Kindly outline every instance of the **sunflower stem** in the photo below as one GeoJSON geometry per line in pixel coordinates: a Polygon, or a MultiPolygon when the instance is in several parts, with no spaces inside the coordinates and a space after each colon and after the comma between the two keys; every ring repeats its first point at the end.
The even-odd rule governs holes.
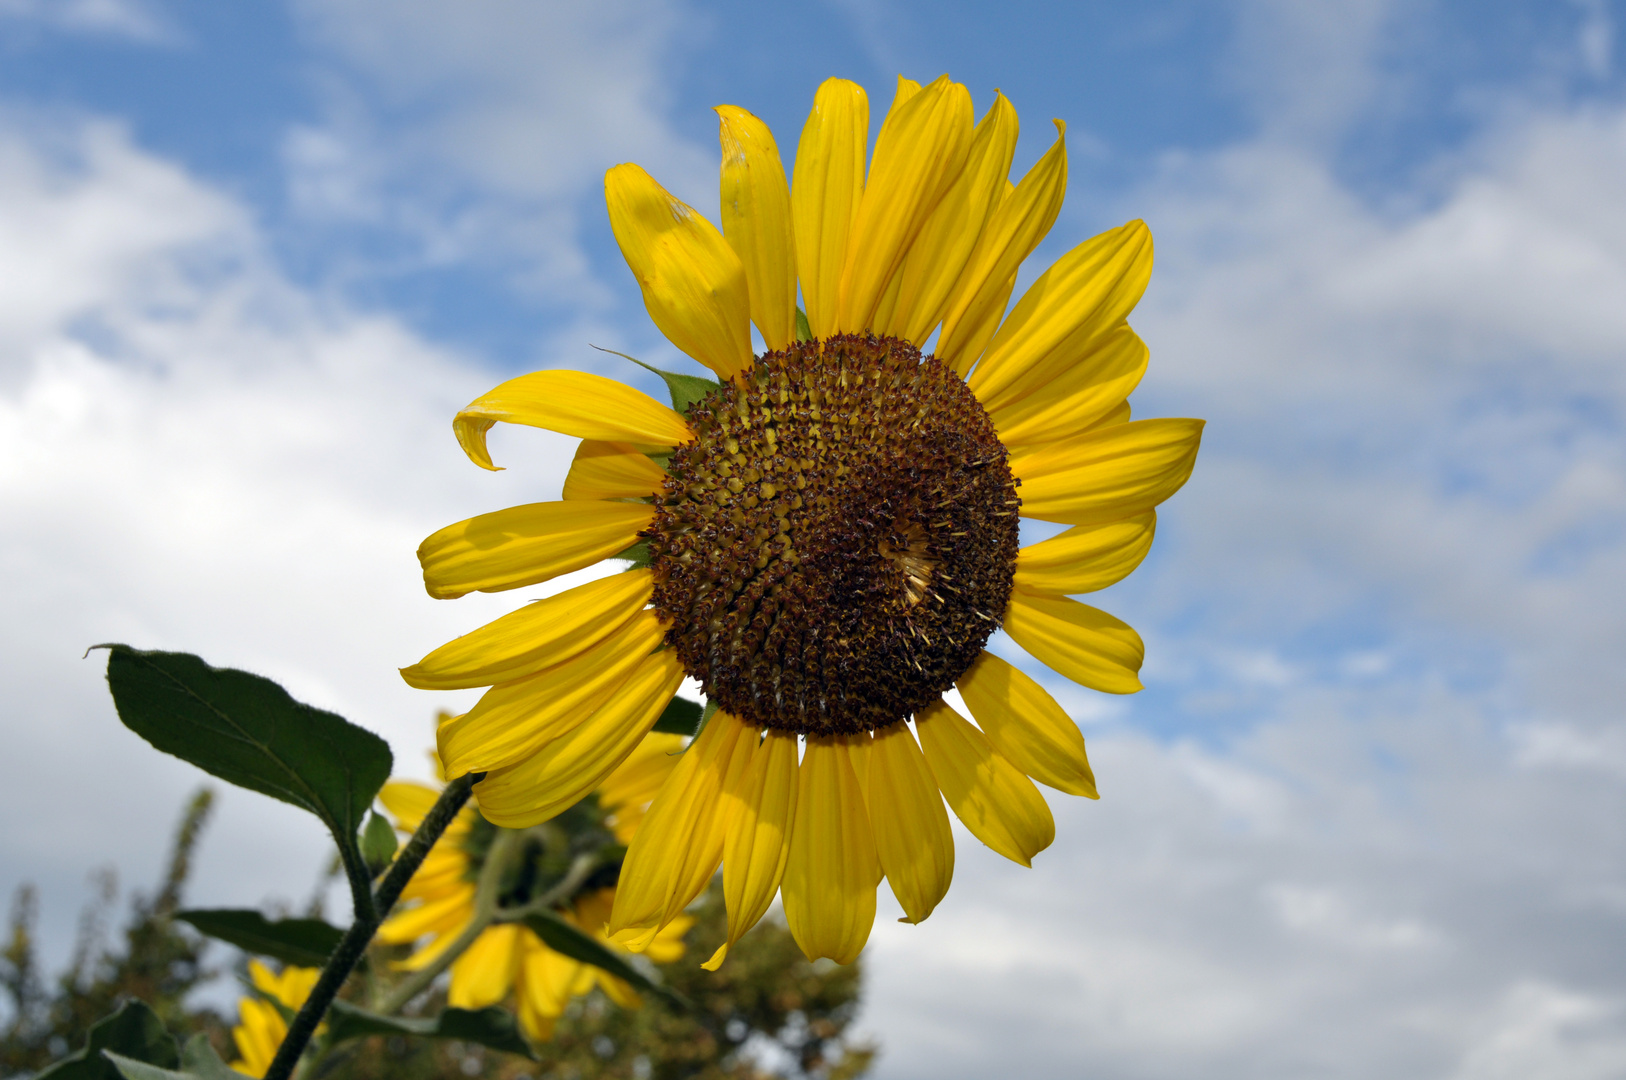
{"type": "Polygon", "coordinates": [[[469,798],[473,785],[485,775],[475,772],[450,782],[365,903],[357,896],[355,918],[334,951],[307,1000],[295,1016],[284,1039],[265,1074],[264,1080],[289,1080],[324,1014],[364,953],[382,921],[437,840],[469,798]]]}

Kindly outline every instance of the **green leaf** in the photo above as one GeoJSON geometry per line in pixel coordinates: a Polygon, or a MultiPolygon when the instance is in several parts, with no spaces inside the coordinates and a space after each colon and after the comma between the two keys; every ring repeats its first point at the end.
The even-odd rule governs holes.
{"type": "Polygon", "coordinates": [[[669,372],[652,366],[626,354],[593,345],[596,350],[619,356],[661,377],[666,384],[672,400],[673,409],[686,415],[690,406],[717,390],[720,385],[717,381],[698,376],[669,372]]]}
{"type": "Polygon", "coordinates": [[[104,1051],[105,1056],[126,1080],[244,1080],[245,1075],[228,1067],[215,1051],[204,1033],[192,1036],[182,1050],[179,1071],[161,1067],[133,1059],[111,1051],[104,1051]]]}
{"type": "Polygon", "coordinates": [[[807,342],[813,340],[813,336],[808,318],[803,310],[799,306],[796,310],[796,319],[795,338],[797,342],[807,342]]]}
{"type": "Polygon", "coordinates": [[[522,922],[553,950],[573,959],[599,968],[639,989],[654,993],[680,1009],[691,1009],[691,1003],[680,994],[646,976],[629,962],[626,955],[610,948],[599,940],[550,912],[539,912],[526,916],[522,922]]]}
{"type": "Polygon", "coordinates": [[[249,909],[194,909],[176,912],[174,918],[185,921],[206,935],[224,941],[249,953],[271,957],[288,964],[305,967],[324,967],[344,932],[320,919],[290,919],[268,920],[258,911],[249,909]]]}
{"type": "Polygon", "coordinates": [[[626,569],[630,571],[649,567],[651,563],[651,552],[647,541],[640,540],[616,555],[612,558],[628,560],[630,564],[626,569]]]}
{"type": "Polygon", "coordinates": [[[719,707],[715,700],[708,699],[694,733],[696,737],[702,732],[713,716],[717,712],[719,707]]]}
{"type": "Polygon", "coordinates": [[[335,1001],[328,1015],[329,1037],[334,1042],[373,1035],[408,1035],[429,1038],[452,1039],[476,1043],[495,1049],[537,1060],[530,1046],[518,1029],[514,1016],[500,1007],[493,1006],[478,1010],[448,1008],[435,1018],[406,1018],[381,1015],[342,1001],[335,1001]]]}
{"type": "Polygon", "coordinates": [[[358,858],[356,835],[363,818],[391,770],[392,756],[386,741],[336,715],[298,702],[271,679],[232,669],[216,669],[191,654],[141,651],[114,643],[109,648],[108,679],[121,721],[158,749],[181,758],[222,779],[310,811],[324,821],[347,856],[358,858]]]}
{"type": "Polygon", "coordinates": [[[704,711],[700,703],[681,697],[674,697],[653,726],[653,731],[692,736],[697,732],[704,711]]]}
{"type": "Polygon", "coordinates": [[[369,869],[375,876],[388,866],[398,850],[398,842],[395,831],[388,821],[373,811],[369,816],[360,838],[360,849],[369,869]]]}
{"type": "Polygon", "coordinates": [[[179,1059],[175,1042],[151,1008],[139,1000],[132,1000],[90,1027],[85,1046],[37,1074],[34,1080],[119,1080],[120,1072],[102,1053],[110,1050],[136,1062],[168,1068],[176,1065],[179,1059]]]}

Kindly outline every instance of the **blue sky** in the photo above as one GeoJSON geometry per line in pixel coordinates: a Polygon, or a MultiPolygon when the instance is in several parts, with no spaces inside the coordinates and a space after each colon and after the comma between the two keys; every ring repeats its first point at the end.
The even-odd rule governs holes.
{"type": "MultiPolygon", "coordinates": [[[[877,923],[864,1025],[884,1046],[880,1077],[1024,1075],[1126,1077],[1626,1077],[1626,859],[1622,858],[1626,609],[1626,130],[1619,3],[1214,2],[1079,5],[606,3],[303,0],[228,5],[157,0],[0,0],[0,564],[12,585],[0,667],[12,691],[15,777],[1,794],[0,888],[40,885],[47,948],[65,957],[88,866],[114,864],[129,885],[149,878],[193,772],[148,751],[116,725],[85,644],[116,638],[264,671],[389,736],[404,770],[420,772],[434,701],[401,685],[392,670],[510,606],[513,597],[428,601],[411,554],[421,536],[458,517],[558,494],[569,441],[532,431],[494,433],[495,476],[469,467],[447,431],[453,410],[510,373],[585,366],[631,378],[587,342],[685,364],[652,328],[607,229],[598,183],[608,165],[634,159],[708,214],[716,211],[716,103],[742,104],[770,122],[788,159],[816,83],[834,73],[864,82],[879,115],[897,74],[964,80],[981,108],[1000,86],[1024,118],[1018,172],[1049,147],[1051,116],[1069,121],[1069,203],[1025,277],[1096,231],[1142,216],[1156,235],[1159,266],[1134,322],[1153,350],[1135,413],[1209,419],[1196,477],[1161,513],[1157,546],[1141,570],[1097,599],[1146,637],[1145,692],[1120,700],[1048,683],[1083,725],[1105,798],[1089,806],[1055,796],[1059,841],[1029,872],[1000,862],[963,833],[951,897],[922,927],[877,923]]],[[[197,902],[224,905],[303,897],[320,861],[320,836],[292,813],[232,794],[200,855],[197,902]]]]}

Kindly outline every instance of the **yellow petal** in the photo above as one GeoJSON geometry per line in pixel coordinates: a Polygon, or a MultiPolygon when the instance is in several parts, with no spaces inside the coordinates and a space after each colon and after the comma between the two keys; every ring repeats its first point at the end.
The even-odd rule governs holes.
{"type": "Polygon", "coordinates": [[[456,598],[472,591],[497,592],[532,585],[587,566],[627,549],[653,518],[654,508],[647,504],[563,501],[529,504],[486,514],[444,528],[424,540],[418,552],[428,593],[438,599],[456,598]]]}
{"type": "Polygon", "coordinates": [[[631,444],[584,439],[579,446],[563,485],[562,498],[568,500],[630,499],[648,497],[660,491],[667,475],[662,468],[631,444]]]}
{"type": "Polygon", "coordinates": [[[376,935],[380,941],[399,944],[410,943],[430,933],[441,933],[460,928],[466,924],[472,913],[475,888],[473,882],[466,882],[463,887],[438,899],[395,913],[383,923],[376,935]]]}
{"type": "Polygon", "coordinates": [[[819,86],[812,109],[802,131],[795,163],[791,199],[797,265],[806,314],[814,337],[822,339],[834,334],[838,293],[847,244],[863,193],[869,120],[868,104],[864,89],[851,81],[831,78],[819,86]]]}
{"type": "Polygon", "coordinates": [[[796,736],[771,729],[741,775],[737,790],[732,794],[738,805],[730,820],[723,856],[724,894],[728,917],[728,939],[702,967],[716,971],[730,947],[763,917],[780,887],[789,853],[789,840],[796,808],[798,747],[796,736]]]}
{"type": "Polygon", "coordinates": [[[928,917],[950,888],[954,863],[954,847],[947,814],[937,785],[907,723],[897,723],[876,733],[869,751],[870,769],[866,792],[879,862],[909,922],[918,923],[928,917]]]}
{"type": "Polygon", "coordinates": [[[378,798],[395,822],[397,828],[409,832],[414,831],[440,796],[437,790],[421,782],[392,780],[386,783],[380,791],[378,798]]]}
{"type": "Polygon", "coordinates": [[[528,930],[521,933],[524,944],[522,959],[516,975],[516,984],[519,1018],[526,1033],[533,1041],[544,1041],[551,1037],[554,1022],[563,1012],[569,1001],[569,990],[581,966],[578,962],[553,951],[528,930]]]}
{"type": "Polygon", "coordinates": [[[657,447],[675,446],[694,437],[684,417],[640,391],[615,380],[587,372],[556,370],[530,373],[505,382],[465,407],[454,419],[454,434],[470,459],[483,468],[496,470],[485,444],[488,431],[498,421],[542,428],[585,439],[626,442],[657,447]]]}
{"type": "Polygon", "coordinates": [[[518,936],[522,929],[518,924],[502,924],[489,927],[479,935],[466,951],[453,962],[447,1004],[455,1008],[474,1010],[498,1004],[505,998],[512,983],[521,958],[518,936]]]}
{"type": "Polygon", "coordinates": [[[837,304],[836,330],[853,333],[868,328],[884,291],[929,215],[964,167],[970,145],[974,117],[969,92],[945,75],[901,102],[882,128],[845,255],[837,304]]]}
{"type": "Polygon", "coordinates": [[[647,946],[665,923],[670,921],[704,888],[721,860],[728,822],[722,808],[722,792],[735,753],[743,745],[753,745],[756,731],[726,712],[717,711],[683,756],[653,803],[624,860],[608,929],[613,940],[637,951],[647,946]]]}
{"type": "Polygon", "coordinates": [[[1084,739],[1078,727],[1049,693],[1023,672],[991,653],[986,652],[955,682],[975,720],[999,754],[1033,779],[1069,794],[1098,799],[1094,777],[1087,758],[1084,739]]]}
{"type": "Polygon", "coordinates": [[[1137,567],[1149,551],[1155,533],[1156,511],[1149,511],[1112,522],[1076,526],[1048,540],[1022,548],[1017,554],[1015,582],[1034,591],[1065,595],[1096,591],[1120,581],[1137,567]]]}
{"type": "Polygon", "coordinates": [[[898,308],[898,301],[901,290],[903,277],[903,269],[900,265],[899,270],[894,274],[877,305],[876,311],[871,323],[874,334],[885,336],[902,336],[900,331],[894,327],[894,321],[898,308]]]}
{"type": "Polygon", "coordinates": [[[588,720],[515,765],[490,772],[475,790],[482,814],[495,825],[511,828],[526,828],[551,818],[583,798],[623,761],[654,724],[682,682],[684,673],[672,650],[666,649],[644,658],[622,686],[588,720]]]}
{"type": "Polygon", "coordinates": [[[885,133],[888,125],[893,123],[901,108],[906,102],[921,90],[921,84],[900,74],[897,78],[893,100],[883,121],[881,131],[885,133]]]}
{"type": "Polygon", "coordinates": [[[651,732],[637,747],[601,784],[598,791],[599,805],[605,813],[618,842],[629,845],[645,815],[645,811],[679,761],[684,742],[683,737],[672,733],[651,732]]]}
{"type": "Polygon", "coordinates": [[[1053,226],[1064,198],[1068,174],[1065,146],[1065,123],[1056,119],[1057,137],[1055,144],[1002,199],[979,236],[975,247],[947,302],[937,355],[963,375],[979,357],[1005,309],[1017,269],[1053,226]]]}
{"type": "Polygon", "coordinates": [[[442,690],[488,686],[520,679],[579,655],[630,621],[650,600],[653,578],[648,568],[613,574],[532,603],[436,649],[417,664],[400,670],[407,684],[420,689],[442,690]]]}
{"type": "Polygon", "coordinates": [[[1054,840],[1054,820],[1042,796],[1029,778],[994,750],[985,735],[943,702],[935,703],[915,716],[923,753],[940,790],[964,826],[990,849],[1025,866],[1054,840]]]}
{"type": "Polygon", "coordinates": [[[535,752],[543,743],[563,736],[593,715],[624,683],[628,676],[664,639],[665,627],[653,611],[645,610],[595,646],[577,656],[527,678],[492,687],[469,712],[442,725],[437,732],[438,750],[449,777],[510,766],[535,752]]]}
{"type": "Polygon", "coordinates": [[[907,339],[918,346],[924,343],[945,315],[951,294],[962,278],[981,234],[1002,199],[1017,139],[1019,125],[1016,112],[1004,95],[996,93],[996,100],[974,130],[966,166],[927,219],[904,260],[895,314],[884,325],[878,316],[876,331],[907,339]]]}
{"type": "Polygon", "coordinates": [[[751,316],[770,350],[782,349],[794,341],[796,298],[796,256],[789,187],[777,147],[770,130],[759,118],[735,105],[717,106],[722,157],[720,183],[722,228],[725,238],[741,259],[748,284],[751,316]]]}
{"type": "Polygon", "coordinates": [[[844,746],[829,738],[809,737],[799,771],[797,803],[783,885],[784,910],[793,936],[810,961],[825,956],[845,965],[856,960],[868,938],[873,923],[880,869],[863,795],[844,746]]]}
{"type": "Polygon", "coordinates": [[[268,1002],[250,998],[244,998],[239,1001],[240,1024],[232,1029],[233,1038],[242,1059],[232,1064],[233,1068],[252,1076],[263,1078],[287,1033],[287,1024],[280,1013],[268,1002]]]}
{"type": "Polygon", "coordinates": [[[1070,524],[1090,524],[1121,519],[1148,511],[1172,496],[1189,479],[1196,459],[1205,421],[1189,419],[1160,418],[1091,429],[1078,437],[1012,453],[1010,469],[1021,481],[1021,516],[1070,524]]]}
{"type": "Polygon", "coordinates": [[[1073,437],[1098,424],[1125,401],[1144,375],[1148,361],[1148,348],[1127,323],[1121,323],[1089,347],[1083,356],[1035,366],[989,413],[1004,444],[1014,450],[1073,437]]]}
{"type": "Polygon", "coordinates": [[[1026,292],[995,335],[968,381],[980,400],[989,407],[1015,396],[1009,388],[1032,368],[1056,358],[1062,363],[1084,354],[1094,339],[1112,330],[1129,314],[1143,293],[1152,271],[1153,249],[1151,234],[1143,222],[1136,220],[1085,241],[1057,261],[1026,292]]]}
{"type": "Polygon", "coordinates": [[[641,289],[650,318],[675,346],[726,379],[751,366],[753,357],[749,330],[750,304],[746,274],[740,258],[713,224],[665,190],[641,167],[629,163],[612,167],[605,175],[605,192],[612,232],[641,289]]]}
{"type": "Polygon", "coordinates": [[[1116,694],[1134,693],[1142,688],[1137,675],[1145,654],[1141,638],[1131,627],[1103,611],[1067,598],[1039,593],[1019,587],[1013,588],[1003,627],[1023,649],[1057,672],[1089,688],[1116,694]]]}

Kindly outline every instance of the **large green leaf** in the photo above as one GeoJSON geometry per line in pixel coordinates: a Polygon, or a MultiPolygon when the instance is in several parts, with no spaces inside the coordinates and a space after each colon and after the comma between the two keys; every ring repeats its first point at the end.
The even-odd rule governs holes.
{"type": "Polygon", "coordinates": [[[717,390],[720,384],[714,380],[698,376],[669,372],[655,367],[624,353],[596,346],[591,346],[599,351],[619,356],[659,376],[666,384],[675,411],[686,414],[690,406],[717,390]]]}
{"type": "Polygon", "coordinates": [[[700,726],[704,708],[699,703],[683,697],[674,697],[653,725],[653,731],[691,736],[695,734],[700,726]]]}
{"type": "Polygon", "coordinates": [[[177,912],[173,917],[188,923],[203,933],[254,954],[268,956],[288,964],[306,967],[324,967],[344,932],[320,919],[290,919],[268,920],[259,911],[248,909],[191,909],[177,912]]]}
{"type": "Polygon", "coordinates": [[[660,996],[676,1007],[687,1009],[691,1007],[687,999],[671,989],[651,979],[631,964],[625,954],[610,948],[596,938],[548,911],[526,916],[523,924],[534,932],[553,950],[578,961],[597,967],[637,988],[660,996]]]}
{"type": "Polygon", "coordinates": [[[108,679],[121,721],[157,748],[188,761],[222,779],[310,811],[324,821],[345,853],[359,859],[356,836],[365,814],[391,771],[392,755],[384,740],[336,715],[295,701],[282,687],[267,678],[232,669],[216,669],[191,654],[142,651],[116,644],[109,646],[108,679]]]}
{"type": "Polygon", "coordinates": [[[131,1000],[90,1027],[84,1047],[36,1074],[35,1080],[119,1080],[120,1073],[102,1052],[112,1051],[137,1062],[164,1067],[174,1067],[179,1059],[175,1042],[154,1012],[143,1001],[131,1000]]]}
{"type": "Polygon", "coordinates": [[[228,1067],[213,1048],[206,1034],[199,1033],[189,1040],[181,1053],[179,1071],[134,1059],[112,1051],[104,1051],[104,1055],[125,1080],[245,1080],[245,1075],[228,1067]]]}
{"type": "Polygon", "coordinates": [[[334,1042],[373,1035],[406,1035],[471,1042],[536,1060],[534,1052],[519,1030],[512,1014],[502,1008],[493,1006],[478,1010],[448,1008],[435,1018],[408,1018],[387,1016],[365,1010],[344,1001],[334,1001],[329,1016],[329,1038],[334,1042]]]}

